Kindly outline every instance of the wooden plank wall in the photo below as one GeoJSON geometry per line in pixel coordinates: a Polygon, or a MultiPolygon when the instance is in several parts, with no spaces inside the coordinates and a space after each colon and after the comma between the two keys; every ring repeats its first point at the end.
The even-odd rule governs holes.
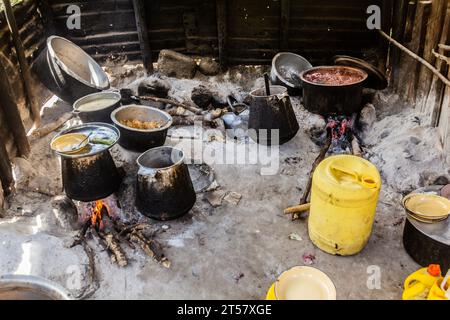
{"type": "MultiPolygon", "coordinates": [[[[404,22],[394,21],[393,35],[409,49],[435,66],[441,73],[450,77],[448,63],[436,57],[433,51],[445,57],[450,56],[450,8],[450,0],[398,0],[404,4],[396,4],[404,10],[397,15],[397,19],[403,18],[404,22]]],[[[393,88],[403,99],[425,115],[426,124],[438,127],[447,158],[450,164],[450,88],[446,88],[438,78],[424,66],[405,54],[398,54],[395,49],[391,52],[399,57],[392,60],[392,80],[393,88]]]]}
{"type": "MultiPolygon", "coordinates": [[[[204,55],[219,56],[218,21],[217,13],[218,3],[223,2],[226,30],[226,43],[227,59],[230,65],[270,63],[271,58],[282,49],[300,53],[315,63],[327,62],[334,54],[351,54],[359,57],[376,56],[379,45],[377,34],[366,29],[366,10],[369,5],[376,4],[381,5],[383,0],[318,0],[314,1],[302,0],[154,0],[145,2],[148,36],[153,59],[156,60],[161,49],[170,49],[193,55],[204,55]]],[[[58,34],[67,37],[80,45],[97,59],[102,59],[110,55],[126,56],[130,60],[139,60],[141,56],[138,36],[136,29],[132,0],[79,0],[75,3],[64,0],[49,0],[55,19],[55,26],[58,34]],[[82,23],[82,30],[68,30],[65,25],[68,16],[66,10],[70,4],[77,4],[81,7],[82,23]]]]}

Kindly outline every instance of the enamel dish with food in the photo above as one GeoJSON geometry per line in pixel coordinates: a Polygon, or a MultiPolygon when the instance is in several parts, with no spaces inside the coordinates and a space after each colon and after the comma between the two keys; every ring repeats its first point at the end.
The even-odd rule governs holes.
{"type": "Polygon", "coordinates": [[[51,142],[51,149],[59,153],[70,154],[74,154],[82,150],[89,142],[88,136],[84,134],[80,133],[67,133],[69,134],[64,134],[57,137],[51,142]]]}

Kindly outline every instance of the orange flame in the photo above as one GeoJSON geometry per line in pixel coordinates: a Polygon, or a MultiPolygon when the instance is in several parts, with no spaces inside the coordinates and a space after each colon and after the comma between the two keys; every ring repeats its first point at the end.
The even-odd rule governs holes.
{"type": "Polygon", "coordinates": [[[104,206],[103,201],[101,200],[97,200],[91,216],[91,223],[93,227],[97,227],[97,223],[99,223],[99,228],[102,229],[102,210],[104,206]]]}

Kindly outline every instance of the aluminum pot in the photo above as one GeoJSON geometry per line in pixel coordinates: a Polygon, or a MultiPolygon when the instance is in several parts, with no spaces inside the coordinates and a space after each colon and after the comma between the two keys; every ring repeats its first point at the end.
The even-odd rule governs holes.
{"type": "Polygon", "coordinates": [[[154,148],[147,151],[137,158],[137,162],[139,169],[137,177],[136,206],[141,213],[149,217],[159,220],[170,220],[181,216],[187,213],[193,206],[196,200],[196,196],[187,165],[184,162],[184,154],[181,150],[166,146],[154,148]]]}
{"type": "MultiPolygon", "coordinates": [[[[440,222],[430,224],[417,221],[408,214],[408,210],[405,208],[406,217],[403,234],[403,245],[408,254],[419,264],[424,267],[434,263],[440,264],[442,270],[446,270],[450,269],[450,218],[440,222]]],[[[444,186],[435,185],[433,186],[429,186],[415,190],[413,193],[429,193],[439,195],[444,186]]]]}
{"type": "Polygon", "coordinates": [[[302,94],[302,86],[301,81],[299,76],[303,71],[311,69],[312,67],[311,63],[301,56],[293,53],[287,52],[281,52],[276,54],[272,60],[272,64],[271,71],[270,75],[272,84],[285,86],[291,96],[296,96],[302,94]]]}
{"type": "Polygon", "coordinates": [[[162,146],[165,142],[168,130],[172,123],[172,118],[168,113],[153,107],[137,105],[126,105],[118,108],[112,112],[111,117],[114,124],[120,131],[121,136],[120,137],[119,144],[124,148],[132,151],[143,152],[151,148],[162,146]],[[132,120],[134,119],[144,121],[162,121],[164,125],[156,129],[136,129],[124,125],[119,121],[124,120],[132,120]]]}
{"type": "Polygon", "coordinates": [[[303,92],[303,103],[305,108],[311,112],[325,116],[337,114],[340,115],[350,115],[361,110],[362,106],[362,93],[364,83],[368,76],[365,71],[355,68],[344,66],[320,66],[305,71],[300,74],[300,79],[302,80],[303,92]],[[352,83],[331,85],[312,82],[304,77],[314,72],[335,72],[336,70],[359,76],[360,80],[352,83]]]}
{"type": "Polygon", "coordinates": [[[58,97],[71,104],[83,96],[108,89],[110,85],[107,75],[99,65],[85,52],[79,47],[70,41],[64,38],[56,36],[52,36],[47,39],[45,49],[40,53],[33,66],[33,70],[45,86],[58,97]]]}
{"type": "Polygon", "coordinates": [[[5,275],[0,277],[0,300],[69,300],[73,299],[69,293],[64,288],[57,284],[36,276],[24,275],[5,275]]]}
{"type": "Polygon", "coordinates": [[[255,90],[250,93],[251,98],[250,107],[249,123],[248,128],[254,130],[249,130],[249,134],[251,138],[261,144],[268,145],[273,145],[282,144],[290,140],[295,136],[299,129],[299,125],[292,107],[288,93],[286,88],[282,86],[270,86],[271,95],[267,97],[265,88],[255,90]]]}
{"type": "Polygon", "coordinates": [[[96,132],[89,138],[92,142],[98,136],[111,138],[111,143],[107,145],[98,145],[90,142],[86,150],[73,154],[56,153],[61,156],[62,178],[65,191],[67,196],[72,199],[85,202],[93,201],[105,198],[117,191],[121,183],[121,177],[114,162],[109,150],[118,140],[120,136],[120,132],[114,126],[103,123],[89,123],[70,128],[57,135],[52,141],[62,135],[68,133],[82,133],[88,136],[90,132],[96,132]]]}
{"type": "Polygon", "coordinates": [[[119,92],[105,91],[88,95],[77,100],[73,105],[73,112],[81,119],[83,123],[93,122],[97,122],[112,123],[111,117],[111,113],[120,106],[121,96],[119,92]],[[112,101],[107,104],[105,104],[102,108],[88,111],[89,110],[80,110],[80,108],[87,103],[91,103],[102,99],[107,99],[112,101]]]}

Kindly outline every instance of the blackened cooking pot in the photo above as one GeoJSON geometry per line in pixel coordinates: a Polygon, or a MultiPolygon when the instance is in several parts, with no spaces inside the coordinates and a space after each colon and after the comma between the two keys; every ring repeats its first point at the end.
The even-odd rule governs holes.
{"type": "Polygon", "coordinates": [[[119,141],[120,146],[131,151],[142,152],[146,151],[146,150],[164,145],[168,130],[172,123],[172,118],[168,113],[153,107],[138,105],[126,105],[118,108],[112,112],[111,117],[114,124],[120,131],[121,135],[119,141]],[[155,129],[138,129],[127,126],[121,123],[121,120],[157,121],[162,122],[162,126],[155,129]]]}
{"type": "Polygon", "coordinates": [[[114,126],[103,123],[89,123],[70,128],[57,135],[52,141],[64,134],[71,133],[81,133],[89,137],[90,141],[86,147],[74,154],[68,154],[57,152],[61,157],[62,177],[64,189],[68,197],[75,200],[86,202],[93,201],[105,198],[112,194],[118,190],[121,182],[121,177],[111,156],[109,150],[118,140],[120,136],[120,132],[114,126]]]}
{"type": "Polygon", "coordinates": [[[111,113],[120,106],[121,96],[119,92],[105,91],[88,95],[77,100],[73,105],[73,112],[81,119],[83,123],[93,122],[97,122],[112,123],[111,117],[111,113]]]}
{"type": "Polygon", "coordinates": [[[45,49],[40,53],[33,66],[33,70],[45,86],[58,97],[71,104],[83,96],[108,89],[110,85],[108,77],[101,67],[85,52],[79,47],[70,41],[64,38],[56,36],[51,36],[47,40],[45,49]]]}
{"type": "Polygon", "coordinates": [[[311,112],[325,116],[334,115],[349,115],[359,112],[362,107],[362,93],[364,83],[368,76],[365,71],[355,68],[344,66],[319,66],[305,71],[300,74],[303,88],[303,103],[305,108],[311,112]]]}
{"type": "Polygon", "coordinates": [[[265,87],[252,91],[250,94],[251,99],[250,104],[249,125],[248,125],[250,137],[255,141],[264,145],[273,145],[282,144],[293,138],[299,130],[299,125],[292,107],[287,88],[282,86],[270,86],[270,91],[271,95],[266,95],[265,87]]]}
{"type": "Polygon", "coordinates": [[[187,165],[184,162],[184,154],[181,150],[166,146],[151,149],[141,155],[137,160],[139,168],[137,179],[136,206],[141,213],[149,217],[159,220],[167,220],[176,218],[181,216],[188,212],[193,206],[196,200],[196,196],[187,165]]]}

